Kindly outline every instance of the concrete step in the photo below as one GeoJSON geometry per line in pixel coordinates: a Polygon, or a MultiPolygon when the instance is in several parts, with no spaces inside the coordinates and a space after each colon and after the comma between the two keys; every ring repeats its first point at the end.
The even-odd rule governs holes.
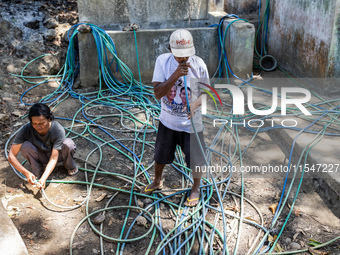
{"type": "Polygon", "coordinates": [[[17,229],[8,215],[6,210],[5,210],[1,201],[0,202],[0,223],[1,221],[0,228],[0,254],[5,255],[27,255],[29,254],[25,245],[17,229]]]}
{"type": "MultiPolygon", "coordinates": [[[[340,138],[331,136],[324,136],[310,151],[306,163],[306,167],[308,167],[309,171],[305,173],[304,178],[313,179],[313,182],[315,190],[333,209],[340,209],[339,203],[340,199],[340,177],[339,142],[340,138]]],[[[288,159],[289,157],[293,143],[294,143],[293,157],[291,158],[294,166],[303,152],[304,148],[315,138],[315,134],[302,133],[299,136],[297,131],[286,129],[273,129],[266,133],[277,143],[288,159]]],[[[299,120],[301,126],[307,126],[307,122],[302,124],[303,120],[299,120]]],[[[302,168],[304,156],[300,164],[302,168]]]]}

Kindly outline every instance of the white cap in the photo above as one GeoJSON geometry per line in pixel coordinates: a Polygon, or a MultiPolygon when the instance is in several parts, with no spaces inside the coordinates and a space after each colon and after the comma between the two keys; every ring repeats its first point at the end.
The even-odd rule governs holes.
{"type": "Polygon", "coordinates": [[[195,49],[193,41],[193,38],[191,34],[188,30],[182,29],[180,29],[173,32],[170,37],[170,46],[172,54],[176,57],[189,57],[195,55],[195,49]]]}

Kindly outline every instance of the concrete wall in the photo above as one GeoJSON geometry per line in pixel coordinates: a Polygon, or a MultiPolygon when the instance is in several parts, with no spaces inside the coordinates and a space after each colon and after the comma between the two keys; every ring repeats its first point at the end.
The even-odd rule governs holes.
{"type": "MultiPolygon", "coordinates": [[[[171,34],[175,29],[163,29],[159,30],[140,30],[136,32],[137,43],[138,47],[139,64],[141,70],[142,82],[146,84],[151,84],[155,60],[160,54],[168,52],[169,38],[171,34]]],[[[196,55],[201,57],[207,65],[210,74],[213,75],[218,65],[217,38],[217,28],[187,28],[193,35],[196,51],[196,55]]],[[[81,61],[80,65],[81,81],[82,86],[88,87],[98,84],[98,64],[97,55],[95,52],[95,43],[91,33],[85,34],[78,34],[80,49],[80,55],[81,61]]],[[[114,31],[108,30],[107,32],[114,41],[118,56],[128,67],[132,72],[136,80],[139,80],[138,73],[137,57],[136,56],[134,35],[133,31],[121,32],[123,31],[114,31]]],[[[115,76],[118,75],[115,71],[115,65],[113,65],[111,70],[115,76]]]]}
{"type": "MultiPolygon", "coordinates": [[[[309,86],[317,91],[328,94],[340,93],[340,0],[277,0],[275,1],[270,1],[270,14],[268,40],[268,54],[274,56],[280,66],[294,75],[303,78],[309,78],[309,86]]],[[[259,0],[225,0],[225,12],[235,14],[252,22],[257,30],[258,8],[259,0]]],[[[261,18],[265,7],[266,0],[262,0],[261,13],[261,18]]],[[[259,38],[257,44],[259,47],[259,38]]]]}
{"type": "Polygon", "coordinates": [[[268,42],[269,54],[273,55],[277,60],[279,65],[296,76],[308,78],[322,78],[322,80],[318,79],[312,84],[315,89],[330,94],[340,92],[339,83],[335,78],[340,78],[340,0],[277,0],[271,2],[271,13],[269,25],[269,35],[268,42]]]}
{"type": "Polygon", "coordinates": [[[223,11],[223,0],[170,0],[166,1],[162,0],[78,0],[79,18],[81,22],[94,24],[109,29],[120,30],[129,23],[138,23],[142,29],[155,28],[179,28],[178,23],[185,21],[205,20],[208,19],[208,12],[213,11],[223,11]]]}
{"type": "MultiPolygon", "coordinates": [[[[244,79],[251,75],[252,70],[254,35],[254,25],[244,22],[235,22],[230,27],[228,31],[226,43],[228,59],[231,68],[236,75],[244,79]]],[[[169,38],[171,34],[175,29],[151,29],[149,30],[140,30],[136,31],[136,36],[138,48],[138,56],[142,82],[145,84],[151,84],[155,60],[160,54],[168,52],[169,38]]],[[[97,86],[99,80],[98,69],[98,59],[95,42],[92,33],[86,33],[84,34],[78,33],[80,57],[80,80],[83,87],[97,86]]],[[[219,63],[217,44],[217,27],[202,27],[200,28],[187,28],[193,35],[196,51],[196,55],[202,58],[207,65],[211,78],[215,73],[219,63]]],[[[139,80],[137,58],[135,46],[134,31],[117,31],[107,30],[107,32],[114,42],[118,57],[132,72],[136,80],[139,80]]],[[[115,77],[119,79],[120,74],[115,72],[116,66],[114,62],[111,69],[115,77]]],[[[225,20],[224,31],[226,26],[231,20],[225,20]]]]}
{"type": "MultiPolygon", "coordinates": [[[[196,53],[206,62],[211,77],[216,72],[219,62],[217,43],[217,27],[208,27],[217,23],[228,13],[218,11],[224,8],[224,0],[171,0],[167,1],[153,0],[122,0],[118,1],[112,0],[78,0],[80,22],[85,22],[99,26],[105,30],[113,40],[116,48],[118,57],[132,72],[135,79],[139,81],[134,35],[134,31],[121,31],[123,27],[130,23],[137,23],[141,26],[136,33],[142,82],[146,84],[151,84],[155,60],[159,55],[168,51],[169,38],[172,32],[179,28],[186,28],[191,32],[194,38],[196,53]]],[[[233,46],[228,45],[228,57],[233,71],[242,78],[247,78],[247,74],[251,74],[253,51],[244,49],[253,44],[254,28],[246,24],[235,23],[237,29],[230,28],[230,38],[227,43],[231,42],[233,46]]],[[[80,77],[81,85],[85,87],[98,85],[98,58],[94,39],[92,33],[78,34],[80,58],[80,77]]],[[[115,72],[115,64],[110,68],[117,79],[119,74],[115,72]]]]}
{"type": "MultiPolygon", "coordinates": [[[[225,0],[225,11],[230,14],[235,14],[239,16],[241,18],[243,18],[250,21],[252,20],[256,20],[258,19],[259,1],[260,0],[225,0]]],[[[263,2],[261,3],[265,3],[265,0],[261,1],[263,2]]],[[[262,4],[263,8],[265,6],[262,4]]]]}

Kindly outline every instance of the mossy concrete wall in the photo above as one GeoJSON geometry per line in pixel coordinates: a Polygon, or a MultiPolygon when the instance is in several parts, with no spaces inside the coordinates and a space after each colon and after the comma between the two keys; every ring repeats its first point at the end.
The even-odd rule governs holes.
{"type": "MultiPolygon", "coordinates": [[[[329,95],[340,92],[340,0],[276,0],[270,2],[270,13],[268,39],[268,54],[273,55],[278,62],[278,65],[294,75],[303,78],[309,78],[309,85],[316,90],[329,95]]],[[[257,27],[259,4],[259,0],[225,0],[225,12],[232,13],[250,21],[257,27]]],[[[266,0],[262,0],[261,11],[261,19],[265,8],[266,0]]]]}
{"type": "MultiPolygon", "coordinates": [[[[230,14],[235,14],[242,18],[246,19],[250,21],[255,20],[257,20],[259,15],[258,13],[259,9],[259,0],[226,0],[225,3],[225,11],[230,14]]],[[[263,1],[262,2],[262,7],[260,8],[264,7],[265,0],[263,1]]]]}
{"type": "Polygon", "coordinates": [[[277,59],[279,65],[296,76],[306,78],[314,78],[309,85],[320,91],[327,94],[340,93],[340,88],[339,84],[340,70],[340,0],[277,0],[271,2],[271,12],[269,24],[269,30],[268,45],[269,53],[277,59]]]}
{"type": "Polygon", "coordinates": [[[79,0],[78,2],[79,16],[80,22],[91,23],[102,27],[116,30],[120,30],[129,23],[138,23],[141,27],[141,29],[166,28],[179,28],[178,23],[192,21],[208,19],[208,12],[219,11],[223,11],[223,0],[146,0],[79,0]]]}

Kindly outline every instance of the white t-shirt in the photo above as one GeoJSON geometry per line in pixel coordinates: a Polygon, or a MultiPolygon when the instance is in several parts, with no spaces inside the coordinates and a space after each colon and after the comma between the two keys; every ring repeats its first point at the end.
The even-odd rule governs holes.
{"type": "MultiPolygon", "coordinates": [[[[176,81],[174,86],[168,94],[161,98],[161,113],[159,118],[163,125],[173,130],[180,131],[184,131],[188,133],[193,133],[194,131],[191,126],[191,122],[188,118],[186,107],[187,106],[185,94],[183,75],[176,81]]],[[[188,58],[188,63],[190,63],[191,67],[186,78],[187,88],[189,100],[191,102],[195,101],[201,94],[203,90],[202,89],[210,90],[208,87],[198,82],[210,85],[208,71],[206,65],[202,59],[196,56],[193,56],[188,58]]],[[[172,53],[166,53],[159,56],[156,61],[152,82],[163,82],[171,76],[177,68],[179,64],[175,59],[172,53]]],[[[195,112],[193,120],[196,131],[199,132],[203,130],[201,107],[198,107],[195,112]]]]}

